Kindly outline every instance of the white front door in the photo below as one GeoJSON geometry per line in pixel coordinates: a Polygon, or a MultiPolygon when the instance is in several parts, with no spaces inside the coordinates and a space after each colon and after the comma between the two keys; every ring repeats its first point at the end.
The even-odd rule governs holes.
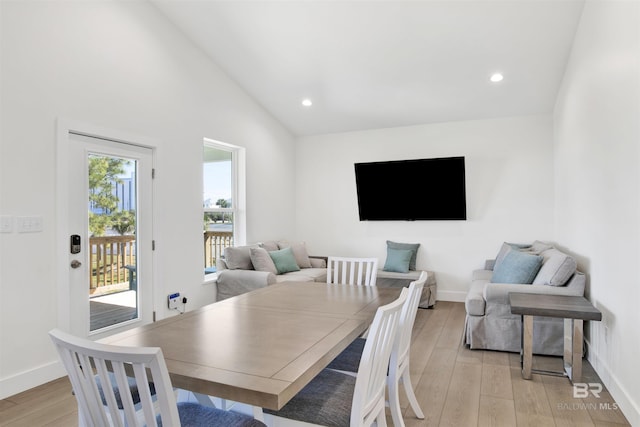
{"type": "MultiPolygon", "coordinates": [[[[67,253],[59,258],[67,264],[60,277],[67,277],[68,285],[60,300],[62,326],[67,325],[71,333],[79,336],[96,338],[151,322],[153,318],[152,259],[152,186],[153,154],[152,149],[138,145],[133,141],[116,140],[107,134],[91,134],[70,130],[59,140],[67,147],[59,147],[59,160],[64,157],[65,171],[58,176],[66,177],[66,204],[67,219],[59,219],[61,249],[67,253]],[[64,302],[64,293],[68,295],[68,305],[64,302]]],[[[60,216],[64,208],[57,210],[60,216]]]]}

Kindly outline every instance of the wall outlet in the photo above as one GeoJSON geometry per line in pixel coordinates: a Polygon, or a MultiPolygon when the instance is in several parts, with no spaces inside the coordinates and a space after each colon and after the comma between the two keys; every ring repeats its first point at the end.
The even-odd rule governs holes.
{"type": "Polygon", "coordinates": [[[180,293],[173,293],[168,296],[168,308],[171,309],[178,309],[179,305],[181,302],[180,293]]]}

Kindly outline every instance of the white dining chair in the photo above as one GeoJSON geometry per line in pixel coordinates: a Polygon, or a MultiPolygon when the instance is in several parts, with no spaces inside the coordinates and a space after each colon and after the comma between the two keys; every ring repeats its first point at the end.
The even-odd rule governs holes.
{"type": "Polygon", "coordinates": [[[187,402],[177,403],[161,348],[147,347],[127,347],[107,345],[76,337],[54,328],[49,334],[56,348],[70,379],[78,405],[79,421],[81,426],[101,427],[106,426],[156,426],[161,425],[165,427],[190,426],[214,426],[265,427],[264,423],[258,421],[246,415],[187,402]],[[131,390],[131,382],[135,383],[139,405],[135,405],[131,390]],[[151,383],[155,389],[155,396],[152,396],[151,383]],[[102,397],[98,385],[98,380],[102,391],[102,397]]]}
{"type": "Polygon", "coordinates": [[[370,427],[375,421],[379,427],[386,427],[385,404],[385,389],[387,372],[391,352],[398,329],[400,314],[408,294],[407,289],[403,289],[398,299],[391,303],[378,308],[367,337],[356,378],[326,368],[295,396],[279,411],[265,410],[265,413],[288,419],[314,424],[336,427],[370,427]]]}
{"type": "MultiPolygon", "coordinates": [[[[411,338],[414,323],[422,291],[429,273],[423,271],[418,279],[410,284],[408,290],[408,296],[401,313],[398,335],[391,353],[387,384],[389,395],[389,405],[395,427],[404,427],[399,398],[399,386],[402,382],[409,403],[417,418],[424,419],[424,415],[420,407],[414,392],[410,377],[410,360],[411,338]]],[[[348,374],[357,372],[365,343],[364,339],[358,338],[329,364],[328,368],[348,374]]]]}
{"type": "Polygon", "coordinates": [[[377,275],[378,262],[377,258],[360,258],[338,257],[329,256],[327,264],[327,283],[334,283],[354,285],[375,286],[377,275]]]}

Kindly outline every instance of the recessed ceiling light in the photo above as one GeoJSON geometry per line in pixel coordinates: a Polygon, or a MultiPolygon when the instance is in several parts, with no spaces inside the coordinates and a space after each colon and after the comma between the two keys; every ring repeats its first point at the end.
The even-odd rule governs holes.
{"type": "Polygon", "coordinates": [[[504,77],[501,73],[495,73],[490,77],[490,81],[496,83],[501,81],[505,78],[504,77]]]}
{"type": "Polygon", "coordinates": [[[303,99],[302,101],[302,105],[306,107],[310,107],[312,105],[312,101],[309,99],[303,99]]]}

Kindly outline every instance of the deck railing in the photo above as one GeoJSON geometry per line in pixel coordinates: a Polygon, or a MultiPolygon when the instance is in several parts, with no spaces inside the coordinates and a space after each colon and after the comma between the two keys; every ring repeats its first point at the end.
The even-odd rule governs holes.
{"type": "Polygon", "coordinates": [[[205,231],[204,236],[205,268],[215,267],[217,259],[224,253],[224,249],[227,247],[233,246],[233,231],[205,231]]]}
{"type": "MultiPolygon", "coordinates": [[[[122,236],[103,236],[90,238],[90,255],[91,259],[90,288],[92,292],[98,289],[107,286],[129,283],[129,287],[135,287],[135,283],[131,283],[135,278],[136,252],[136,240],[134,235],[126,235],[122,236]]],[[[233,233],[229,231],[204,231],[205,268],[215,267],[217,259],[223,254],[225,248],[233,245],[233,233]]]]}
{"type": "MultiPolygon", "coordinates": [[[[90,237],[89,241],[90,247],[91,268],[90,275],[90,289],[95,290],[101,287],[129,282],[131,277],[130,272],[135,269],[136,261],[136,248],[135,250],[136,239],[134,235],[125,235],[123,236],[110,236],[90,237]]],[[[128,283],[131,287],[134,284],[128,283]]]]}

